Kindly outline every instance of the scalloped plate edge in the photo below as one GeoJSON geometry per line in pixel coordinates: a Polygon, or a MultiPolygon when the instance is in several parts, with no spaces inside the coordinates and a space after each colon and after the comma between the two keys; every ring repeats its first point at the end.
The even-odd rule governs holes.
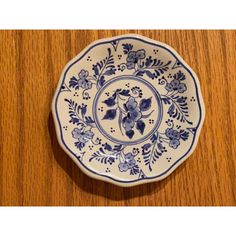
{"type": "Polygon", "coordinates": [[[51,107],[57,138],[58,141],[61,147],[67,154],[84,173],[90,177],[96,179],[111,183],[123,187],[129,187],[138,185],[148,183],[159,181],[167,177],[191,155],[194,151],[197,145],[205,117],[205,107],[203,99],[199,80],[197,75],[178,53],[170,46],[162,42],[155,40],[149,38],[141,35],[135,34],[124,34],[118,36],[107,38],[99,39],[94,41],[84,48],[80,53],[67,63],[62,72],[55,91],[52,102],[52,107],[51,107]],[[56,107],[56,99],[60,89],[65,73],[70,66],[72,64],[76,61],[92,47],[100,43],[118,40],[125,37],[138,38],[151,43],[160,45],[164,47],[173,53],[184,66],[188,69],[195,81],[199,97],[199,102],[201,110],[201,119],[198,128],[196,132],[194,141],[190,150],[180,159],[176,162],[163,174],[159,177],[153,178],[147,178],[141,181],[131,182],[122,182],[116,181],[108,177],[100,175],[87,169],[76,157],[73,153],[69,151],[63,143],[61,135],[62,135],[60,128],[58,124],[57,114],[56,107]]]}

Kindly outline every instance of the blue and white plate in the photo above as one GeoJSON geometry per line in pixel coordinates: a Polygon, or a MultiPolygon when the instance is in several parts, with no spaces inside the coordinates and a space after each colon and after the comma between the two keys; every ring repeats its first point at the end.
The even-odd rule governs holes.
{"type": "Polygon", "coordinates": [[[197,76],[178,54],[174,49],[167,45],[139,35],[124,35],[116,37],[95,41],[86,48],[67,64],[62,74],[52,102],[52,108],[58,140],[61,146],[65,151],[85,173],[92,177],[122,186],[131,186],[160,180],[166,177],[190,155],[196,146],[200,131],[204,118],[204,105],[197,76]]]}

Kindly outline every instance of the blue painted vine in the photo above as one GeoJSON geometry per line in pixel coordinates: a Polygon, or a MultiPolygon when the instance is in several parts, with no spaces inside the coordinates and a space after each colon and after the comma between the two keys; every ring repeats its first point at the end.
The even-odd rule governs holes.
{"type": "Polygon", "coordinates": [[[134,148],[132,152],[125,153],[124,150],[126,146],[120,145],[116,145],[113,147],[106,143],[101,147],[100,146],[99,150],[92,154],[92,156],[89,160],[90,162],[94,160],[95,160],[103,164],[108,164],[112,165],[115,161],[116,162],[120,163],[118,165],[119,171],[124,172],[129,171],[130,175],[135,175],[140,173],[140,169],[136,162],[135,157],[136,157],[138,153],[134,148]]]}
{"type": "Polygon", "coordinates": [[[161,75],[168,71],[170,67],[171,61],[164,62],[159,59],[155,58],[151,56],[146,57],[146,52],[144,49],[140,49],[136,51],[132,50],[134,45],[130,44],[122,44],[123,49],[123,53],[127,56],[126,59],[126,63],[123,63],[118,66],[118,70],[119,70],[123,71],[124,69],[133,70],[133,75],[138,76],[142,76],[146,75],[151,79],[157,78],[161,75]]]}
{"type": "Polygon", "coordinates": [[[87,70],[83,69],[79,72],[77,76],[73,76],[70,80],[69,82],[69,86],[70,88],[74,88],[76,90],[82,89],[83,91],[83,98],[89,98],[89,93],[88,95],[87,90],[91,89],[94,84],[96,86],[98,90],[105,84],[107,75],[108,76],[110,76],[115,74],[116,70],[114,63],[114,59],[110,48],[107,49],[108,55],[103,59],[92,65],[92,69],[95,73],[93,75],[89,75],[89,73],[87,70]]]}
{"type": "Polygon", "coordinates": [[[177,127],[175,130],[173,121],[167,121],[167,125],[169,126],[165,131],[164,133],[158,132],[157,132],[151,136],[150,141],[142,146],[142,153],[144,160],[145,165],[147,165],[150,171],[152,171],[152,167],[155,163],[162,155],[163,153],[167,152],[166,144],[167,145],[173,149],[177,149],[180,144],[181,141],[185,141],[187,140],[189,136],[189,132],[182,129],[178,126],[178,130],[177,127]]]}

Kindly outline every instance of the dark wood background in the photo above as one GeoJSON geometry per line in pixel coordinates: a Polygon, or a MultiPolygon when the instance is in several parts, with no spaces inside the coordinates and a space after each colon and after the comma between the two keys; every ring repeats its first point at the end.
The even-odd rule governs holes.
{"type": "Polygon", "coordinates": [[[116,30],[100,31],[95,30],[91,31],[0,31],[0,84],[1,88],[0,119],[0,204],[5,206],[66,205],[108,205],[183,206],[236,205],[236,61],[236,31],[190,31],[116,30]],[[138,33],[166,43],[174,47],[199,76],[206,108],[206,117],[198,145],[193,155],[172,174],[163,181],[130,188],[122,188],[90,178],[83,174],[59,146],[56,137],[50,109],[52,98],[62,70],[67,62],[80,52],[83,48],[96,39],[118,35],[126,33],[138,33]]]}

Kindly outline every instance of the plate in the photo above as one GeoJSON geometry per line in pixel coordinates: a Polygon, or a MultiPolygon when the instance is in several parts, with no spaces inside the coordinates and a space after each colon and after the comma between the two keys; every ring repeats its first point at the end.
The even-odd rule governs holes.
{"type": "Polygon", "coordinates": [[[205,111],[199,83],[197,76],[172,47],[139,35],[123,35],[116,37],[99,40],[92,43],[67,64],[62,74],[52,102],[52,108],[58,141],[64,150],[88,176],[122,186],[131,186],[160,180],[166,177],[190,155],[196,146],[200,131],[203,123],[205,111]]]}

